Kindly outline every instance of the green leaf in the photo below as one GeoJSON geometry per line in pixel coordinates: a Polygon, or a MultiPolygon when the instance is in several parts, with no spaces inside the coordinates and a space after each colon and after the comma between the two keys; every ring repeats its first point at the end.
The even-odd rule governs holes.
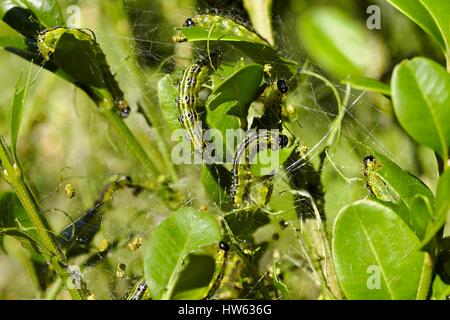
{"type": "Polygon", "coordinates": [[[146,281],[153,299],[171,299],[178,278],[183,269],[183,262],[187,255],[201,248],[218,242],[221,238],[221,232],[220,227],[213,215],[203,212],[198,212],[190,208],[182,208],[174,213],[161,223],[153,232],[147,241],[146,248],[146,255],[144,259],[144,266],[146,281]]]}
{"type": "Polygon", "coordinates": [[[450,14],[449,16],[450,8],[450,1],[422,0],[420,0],[423,5],[428,11],[434,20],[444,40],[446,48],[446,54],[447,60],[450,64],[450,14]]]}
{"type": "MultiPolygon", "coordinates": [[[[437,41],[443,50],[445,50],[445,42],[433,18],[428,11],[424,7],[423,1],[419,0],[386,0],[391,4],[421,27],[424,30],[433,38],[437,41]]],[[[432,0],[429,2],[446,2],[444,1],[438,1],[432,0]]]]}
{"type": "Polygon", "coordinates": [[[432,291],[431,300],[448,300],[450,295],[450,284],[443,281],[440,275],[437,275],[434,280],[432,286],[432,291]]]}
{"type": "MultiPolygon", "coordinates": [[[[216,87],[209,97],[206,104],[207,114],[207,122],[210,127],[219,130],[222,138],[216,137],[217,139],[222,140],[227,136],[227,129],[239,129],[240,125],[239,118],[246,119],[250,105],[257,97],[259,93],[261,84],[263,77],[263,69],[262,65],[252,64],[243,67],[237,70],[216,87]]],[[[233,145],[233,141],[214,141],[218,149],[221,145],[226,152],[231,153],[235,152],[229,147],[233,145]]]]}
{"type": "Polygon", "coordinates": [[[61,10],[57,1],[53,0],[3,0],[0,4],[0,18],[17,31],[23,34],[31,37],[36,36],[37,32],[45,28],[50,28],[56,26],[64,26],[65,22],[61,10]]]}
{"type": "Polygon", "coordinates": [[[14,237],[22,243],[24,247],[33,252],[47,252],[38,239],[39,239],[38,235],[19,200],[15,194],[11,192],[8,192],[0,194],[0,243],[1,245],[3,235],[6,235],[14,237]]]}
{"type": "Polygon", "coordinates": [[[31,67],[29,72],[27,82],[23,88],[20,87],[21,80],[21,76],[16,85],[14,93],[14,97],[12,103],[10,111],[10,128],[11,150],[15,161],[18,161],[16,150],[19,131],[23,116],[23,110],[27,93],[28,88],[30,81],[31,71],[31,67]]]}
{"type": "Polygon", "coordinates": [[[387,85],[375,79],[364,77],[353,77],[351,78],[343,81],[343,83],[348,84],[353,88],[359,90],[374,92],[376,92],[389,96],[391,95],[391,88],[387,85]]]}
{"type": "Polygon", "coordinates": [[[426,263],[426,253],[418,251],[419,241],[406,224],[400,219],[396,213],[389,208],[373,201],[364,200],[353,204],[341,210],[335,223],[333,235],[333,254],[336,270],[340,284],[347,298],[352,299],[414,299],[423,297],[423,291],[427,288],[426,284],[429,279],[430,266],[426,263]]]}
{"type": "Polygon", "coordinates": [[[227,114],[243,118],[247,116],[249,106],[255,99],[259,91],[263,76],[263,66],[256,64],[252,64],[243,67],[235,72],[221,83],[211,94],[207,102],[207,109],[213,111],[223,104],[228,103],[228,110],[226,110],[227,114]]]}
{"type": "Polygon", "coordinates": [[[344,11],[334,7],[316,7],[308,11],[299,18],[298,24],[300,37],[309,55],[326,71],[340,78],[345,78],[349,75],[356,76],[368,75],[373,76],[380,73],[383,62],[383,54],[379,48],[369,44],[373,43],[370,35],[364,25],[348,16],[344,11]]]}
{"type": "Polygon", "coordinates": [[[244,0],[243,2],[244,6],[248,13],[251,21],[256,31],[268,41],[272,45],[274,45],[274,42],[272,26],[272,0],[244,0]]]}
{"type": "Polygon", "coordinates": [[[10,36],[6,37],[0,37],[0,47],[5,48],[14,48],[18,50],[26,50],[27,46],[24,38],[20,36],[10,36]]]}
{"type": "Polygon", "coordinates": [[[424,58],[415,58],[411,60],[403,62],[395,68],[392,80],[392,90],[393,102],[395,113],[400,123],[407,133],[419,143],[429,147],[435,151],[446,161],[448,157],[448,148],[450,144],[450,76],[445,69],[434,61],[424,58]]]}
{"type": "Polygon", "coordinates": [[[178,281],[174,290],[173,297],[174,300],[199,300],[204,298],[207,294],[209,288],[209,284],[213,276],[215,268],[215,263],[213,258],[209,255],[192,254],[187,257],[188,261],[185,268],[181,273],[178,281]]]}
{"type": "Polygon", "coordinates": [[[164,116],[165,122],[171,130],[175,130],[180,129],[180,125],[178,119],[178,111],[175,100],[177,95],[177,91],[170,76],[171,75],[166,75],[158,81],[158,91],[159,103],[164,116]]]}
{"type": "Polygon", "coordinates": [[[68,76],[70,81],[75,84],[87,93],[97,104],[109,108],[116,107],[119,114],[126,105],[124,95],[113,75],[103,52],[93,36],[88,31],[76,29],[64,28],[57,28],[48,31],[44,34],[39,36],[38,45],[41,55],[59,67],[63,74],[68,76]]]}
{"type": "Polygon", "coordinates": [[[373,152],[379,167],[376,173],[386,186],[398,195],[400,201],[397,203],[386,202],[379,200],[385,205],[391,207],[404,221],[416,235],[420,239],[424,238],[428,225],[432,222],[432,217],[429,212],[428,207],[432,207],[434,203],[434,196],[430,189],[419,179],[407,171],[398,166],[397,164],[377,152],[373,152]]]}
{"type": "Polygon", "coordinates": [[[450,170],[446,170],[446,172],[440,177],[437,188],[435,205],[434,212],[431,223],[429,224],[424,238],[422,243],[424,245],[430,241],[436,234],[445,224],[450,211],[450,170]]]}
{"type": "Polygon", "coordinates": [[[212,201],[225,211],[228,211],[232,209],[231,199],[228,190],[226,190],[230,188],[232,181],[231,173],[222,165],[218,164],[214,164],[210,165],[204,165],[202,168],[202,173],[201,177],[205,192],[212,201]]]}
{"type": "Polygon", "coordinates": [[[182,36],[189,42],[220,41],[220,43],[228,43],[235,47],[250,58],[256,63],[263,65],[269,62],[272,67],[273,67],[272,76],[276,78],[281,78],[288,79],[297,72],[297,63],[283,58],[279,56],[277,51],[272,47],[262,42],[254,42],[254,40],[241,37],[220,32],[210,32],[204,29],[194,27],[180,28],[182,36]]]}

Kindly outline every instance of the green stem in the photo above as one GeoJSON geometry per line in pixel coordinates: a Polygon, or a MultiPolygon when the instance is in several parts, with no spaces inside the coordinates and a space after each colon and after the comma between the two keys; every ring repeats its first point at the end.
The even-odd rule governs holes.
{"type": "Polygon", "coordinates": [[[424,264],[423,266],[422,273],[418,289],[417,296],[417,300],[426,300],[428,296],[428,294],[433,276],[433,268],[434,266],[433,259],[430,254],[426,253],[425,254],[424,264]]]}
{"type": "Polygon", "coordinates": [[[149,173],[157,178],[160,174],[158,168],[156,167],[151,159],[142,147],[141,145],[120,116],[113,110],[105,110],[103,114],[115,128],[118,132],[122,138],[126,140],[128,146],[147,171],[149,173]]]}
{"type": "Polygon", "coordinates": [[[39,208],[35,200],[23,179],[21,169],[17,163],[11,164],[4,144],[2,143],[0,150],[0,158],[3,170],[2,173],[5,179],[12,188],[21,202],[28,217],[35,228],[38,235],[44,247],[52,254],[58,257],[58,260],[65,261],[65,256],[57,244],[53,236],[49,231],[48,223],[40,212],[39,208]]]}

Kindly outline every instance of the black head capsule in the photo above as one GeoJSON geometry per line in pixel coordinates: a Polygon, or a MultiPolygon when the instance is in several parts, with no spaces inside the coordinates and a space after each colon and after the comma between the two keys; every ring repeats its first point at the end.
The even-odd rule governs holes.
{"type": "Polygon", "coordinates": [[[122,119],[124,119],[128,118],[129,115],[131,110],[130,107],[127,107],[121,110],[120,111],[120,115],[122,119]]]}
{"type": "Polygon", "coordinates": [[[376,161],[376,158],[372,155],[368,155],[370,156],[366,156],[363,161],[365,166],[367,166],[376,161]]]}
{"type": "Polygon", "coordinates": [[[122,100],[118,101],[116,101],[116,107],[118,110],[119,115],[124,119],[128,117],[130,113],[131,109],[130,108],[126,102],[122,100]]]}
{"type": "Polygon", "coordinates": [[[285,80],[282,79],[277,81],[277,87],[279,91],[283,94],[287,93],[289,89],[289,88],[285,80]]]}
{"type": "Polygon", "coordinates": [[[190,18],[186,19],[183,25],[185,27],[194,27],[195,25],[194,21],[190,18]]]}
{"type": "Polygon", "coordinates": [[[220,241],[219,246],[220,249],[224,251],[228,251],[230,250],[230,246],[225,242],[224,241],[220,241]]]}
{"type": "Polygon", "coordinates": [[[288,144],[289,140],[287,136],[285,135],[280,135],[278,138],[278,143],[280,148],[285,148],[288,144]]]}

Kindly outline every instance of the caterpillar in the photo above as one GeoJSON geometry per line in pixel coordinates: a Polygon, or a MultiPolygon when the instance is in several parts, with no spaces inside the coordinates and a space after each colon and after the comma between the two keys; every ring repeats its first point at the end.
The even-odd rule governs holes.
{"type": "Polygon", "coordinates": [[[254,118],[252,126],[257,128],[274,129],[282,130],[282,110],[281,105],[282,97],[288,92],[289,88],[284,78],[279,80],[268,84],[261,95],[257,101],[263,104],[264,110],[264,115],[260,118],[254,118]]]}
{"type": "MultiPolygon", "coordinates": [[[[256,153],[257,152],[269,147],[273,150],[286,147],[288,143],[288,139],[287,136],[279,134],[277,130],[262,130],[262,133],[258,134],[254,131],[247,135],[236,149],[233,159],[233,170],[232,168],[233,177],[231,190],[233,206],[237,209],[242,209],[248,207],[249,203],[249,199],[250,188],[252,181],[252,175],[250,172],[250,162],[256,153]]],[[[270,190],[268,190],[265,203],[270,197],[270,190]]]]}
{"type": "Polygon", "coordinates": [[[86,211],[82,216],[64,228],[60,233],[58,241],[61,247],[68,249],[66,253],[68,257],[74,256],[88,251],[89,244],[100,229],[102,218],[102,208],[112,200],[113,196],[116,191],[125,187],[133,188],[135,193],[138,193],[140,187],[133,185],[130,177],[126,176],[116,176],[112,178],[112,182],[108,183],[103,189],[99,197],[95,202],[93,206],[86,211]]]}
{"type": "MultiPolygon", "coordinates": [[[[187,139],[190,140],[195,151],[203,150],[206,144],[203,138],[203,133],[202,124],[197,111],[198,95],[203,85],[208,79],[210,71],[210,59],[204,59],[187,67],[184,71],[179,86],[178,94],[176,98],[176,103],[179,113],[178,119],[185,131],[187,139]]],[[[220,54],[216,52],[211,54],[211,62],[213,63],[213,67],[220,62],[220,54]]]]}
{"type": "Polygon", "coordinates": [[[135,286],[131,289],[131,291],[128,295],[127,300],[147,300],[151,297],[149,297],[149,292],[148,287],[144,279],[139,281],[138,281],[135,286]]]}
{"type": "Polygon", "coordinates": [[[230,246],[226,242],[222,241],[219,244],[219,251],[216,258],[216,270],[213,276],[213,278],[207,294],[206,299],[215,299],[222,300],[237,299],[241,297],[245,286],[244,281],[247,280],[246,275],[247,277],[244,260],[238,253],[231,250],[230,246]]]}
{"type": "Polygon", "coordinates": [[[216,269],[213,276],[212,280],[211,280],[207,295],[206,294],[206,299],[212,298],[221,284],[224,274],[226,268],[228,255],[230,250],[230,246],[224,241],[219,241],[219,250],[216,256],[216,269]]]}
{"type": "Polygon", "coordinates": [[[202,14],[186,19],[183,25],[185,27],[197,27],[209,30],[213,29],[212,31],[220,33],[224,35],[234,36],[236,37],[243,38],[266,45],[269,43],[262,37],[255,32],[251,30],[247,27],[241,24],[236,22],[230,18],[218,15],[206,14],[202,14]]]}
{"type": "Polygon", "coordinates": [[[383,164],[373,156],[369,155],[363,159],[364,165],[364,175],[367,187],[373,196],[380,200],[388,202],[397,203],[399,202],[400,198],[398,194],[380,174],[379,171],[382,168],[383,164]]]}
{"type": "Polygon", "coordinates": [[[87,93],[99,105],[105,105],[108,109],[111,105],[123,119],[128,117],[131,109],[125,99],[124,94],[118,85],[110,69],[104,54],[96,40],[95,34],[90,29],[80,29],[61,27],[55,27],[53,28],[44,30],[39,33],[37,39],[37,46],[40,54],[44,59],[45,62],[51,62],[56,64],[63,72],[73,78],[73,82],[87,93]],[[72,60],[65,58],[64,54],[70,52],[74,54],[87,65],[83,69],[72,60]],[[85,72],[89,70],[90,75],[85,72]]]}

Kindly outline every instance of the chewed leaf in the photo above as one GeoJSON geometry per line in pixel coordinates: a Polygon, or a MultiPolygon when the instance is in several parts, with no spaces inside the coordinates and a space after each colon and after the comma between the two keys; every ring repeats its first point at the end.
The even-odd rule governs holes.
{"type": "Polygon", "coordinates": [[[95,36],[87,31],[78,29],[72,29],[60,27],[41,33],[38,38],[38,46],[40,54],[48,61],[54,62],[62,71],[73,79],[72,81],[82,89],[99,105],[109,108],[114,107],[119,115],[123,118],[129,117],[130,108],[125,100],[124,95],[113,75],[107,62],[105,55],[96,41],[95,36]]]}
{"type": "Polygon", "coordinates": [[[161,107],[166,124],[173,130],[179,129],[180,125],[178,119],[178,112],[176,104],[176,100],[177,94],[176,89],[170,76],[171,75],[165,75],[158,83],[158,93],[159,103],[161,107]]]}

